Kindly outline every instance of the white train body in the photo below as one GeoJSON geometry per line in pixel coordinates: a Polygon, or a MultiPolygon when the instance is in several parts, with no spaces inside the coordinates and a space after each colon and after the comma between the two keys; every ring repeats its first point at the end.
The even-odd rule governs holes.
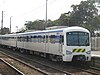
{"type": "Polygon", "coordinates": [[[86,29],[81,27],[77,27],[76,26],[72,27],[64,28],[61,29],[47,30],[31,32],[19,33],[15,34],[1,35],[0,38],[0,44],[3,45],[15,48],[18,48],[31,51],[36,52],[37,52],[48,55],[51,57],[54,57],[62,59],[62,61],[64,61],[69,62],[73,60],[90,61],[91,59],[91,47],[90,36],[90,32],[86,29]]]}

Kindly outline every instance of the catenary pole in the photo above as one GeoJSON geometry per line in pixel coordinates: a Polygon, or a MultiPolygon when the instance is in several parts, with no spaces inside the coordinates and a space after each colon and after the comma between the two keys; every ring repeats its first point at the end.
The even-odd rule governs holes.
{"type": "Polygon", "coordinates": [[[47,1],[49,0],[46,0],[46,17],[45,28],[46,30],[47,24],[47,1]]]}

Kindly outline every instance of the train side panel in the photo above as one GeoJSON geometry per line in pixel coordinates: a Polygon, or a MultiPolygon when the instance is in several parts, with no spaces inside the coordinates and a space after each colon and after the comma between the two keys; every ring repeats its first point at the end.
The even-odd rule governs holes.
{"type": "Polygon", "coordinates": [[[26,49],[33,51],[36,51],[46,53],[58,55],[62,55],[62,44],[60,42],[60,35],[62,35],[62,32],[57,33],[59,32],[52,32],[52,33],[38,34],[26,35],[32,38],[31,39],[31,41],[25,42],[24,43],[24,47],[21,47],[22,45],[18,43],[19,44],[18,47],[26,49]],[[36,36],[36,38],[34,39],[31,37],[33,37],[36,36]],[[38,37],[42,36],[41,37],[41,38],[38,37]]]}

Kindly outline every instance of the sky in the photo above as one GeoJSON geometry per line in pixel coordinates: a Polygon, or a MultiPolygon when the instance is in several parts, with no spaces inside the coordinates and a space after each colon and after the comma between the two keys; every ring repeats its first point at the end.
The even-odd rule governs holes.
{"type": "MultiPolygon", "coordinates": [[[[8,27],[9,29],[10,25],[10,16],[11,18],[11,30],[12,32],[16,32],[17,30],[16,25],[18,28],[18,30],[22,28],[26,22],[27,21],[43,20],[45,20],[46,16],[46,0],[0,0],[0,21],[2,18],[2,11],[4,11],[3,18],[4,24],[3,22],[3,27],[8,27]]],[[[78,4],[82,1],[87,1],[85,0],[47,0],[47,18],[53,20],[55,20],[59,18],[61,14],[66,13],[69,11],[71,11],[71,5],[73,5],[74,3],[74,5],[78,4]]]]}

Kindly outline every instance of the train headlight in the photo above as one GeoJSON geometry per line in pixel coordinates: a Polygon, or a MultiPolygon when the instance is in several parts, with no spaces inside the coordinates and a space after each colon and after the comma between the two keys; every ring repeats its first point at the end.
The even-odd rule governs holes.
{"type": "Polygon", "coordinates": [[[70,55],[71,54],[73,53],[71,52],[67,50],[66,49],[66,54],[70,55]]]}
{"type": "Polygon", "coordinates": [[[90,50],[85,53],[90,54],[91,54],[91,50],[90,50]]]}

